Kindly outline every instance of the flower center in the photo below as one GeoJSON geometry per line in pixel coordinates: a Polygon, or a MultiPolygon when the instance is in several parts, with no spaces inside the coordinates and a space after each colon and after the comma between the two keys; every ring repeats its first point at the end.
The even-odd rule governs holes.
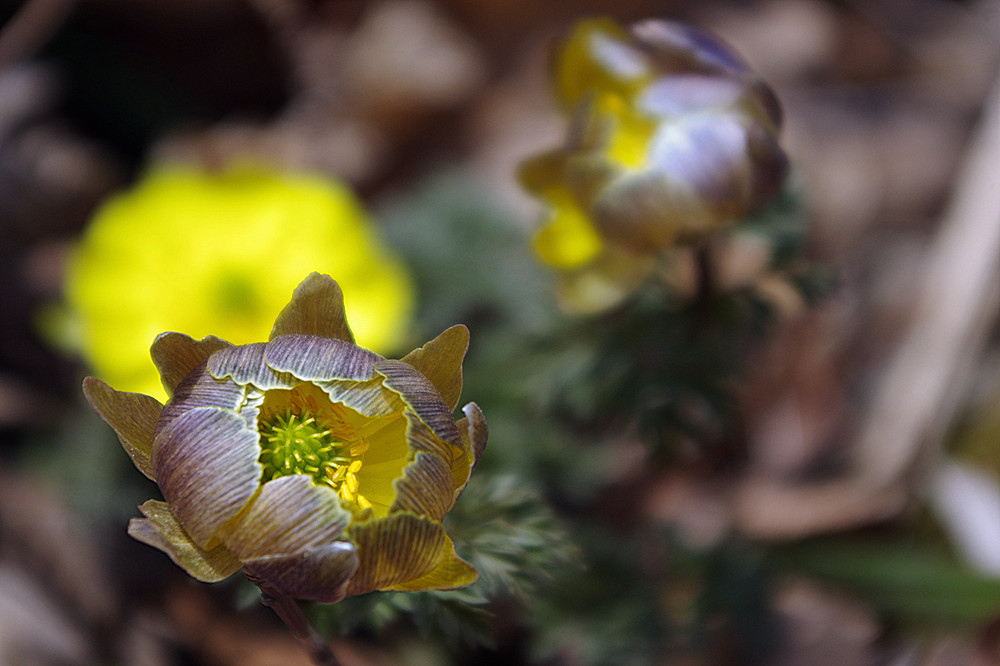
{"type": "Polygon", "coordinates": [[[363,509],[371,508],[371,502],[357,491],[359,485],[357,474],[362,466],[362,457],[369,447],[365,441],[347,441],[336,436],[333,429],[321,424],[311,412],[303,410],[299,414],[290,409],[259,420],[258,427],[260,438],[261,453],[259,460],[264,467],[263,482],[286,476],[301,474],[310,476],[316,484],[326,485],[335,490],[340,498],[363,509]]]}

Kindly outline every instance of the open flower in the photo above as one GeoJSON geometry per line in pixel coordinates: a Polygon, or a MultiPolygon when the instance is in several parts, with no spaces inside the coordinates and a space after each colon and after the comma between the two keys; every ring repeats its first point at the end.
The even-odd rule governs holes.
{"type": "Polygon", "coordinates": [[[162,550],[197,580],[218,581],[242,568],[251,578],[286,597],[327,602],[374,590],[413,590],[458,587],[475,581],[477,572],[457,556],[441,522],[465,486],[484,449],[487,435],[484,417],[475,402],[467,404],[459,421],[453,415],[462,389],[462,363],[469,340],[465,326],[454,326],[401,360],[389,360],[355,345],[346,321],[341,290],[330,277],[313,273],[296,288],[291,301],[278,316],[268,342],[235,346],[212,336],[197,341],[180,333],[163,333],[152,344],[151,354],[171,399],[164,405],[146,395],[116,391],[96,378],[87,378],[83,389],[93,409],[113,428],[138,469],[157,482],[166,501],[151,500],[139,507],[145,517],[131,520],[128,532],[135,538],[162,550]]]}
{"type": "Polygon", "coordinates": [[[649,275],[664,252],[681,245],[697,243],[708,234],[724,229],[770,200],[779,189],[787,171],[787,160],[776,139],[781,120],[779,105],[768,87],[734,54],[715,38],[690,26],[651,19],[625,29],[610,19],[591,19],[580,22],[555,53],[553,69],[557,99],[571,118],[567,140],[561,147],[526,161],[519,174],[525,188],[548,204],[547,219],[533,240],[539,258],[563,272],[563,295],[575,310],[599,309],[620,299],[649,275]]]}
{"type": "Polygon", "coordinates": [[[396,349],[407,333],[413,299],[413,284],[404,264],[383,246],[364,208],[347,186],[318,174],[286,173],[260,166],[243,165],[212,171],[182,166],[159,166],[149,171],[135,187],[108,200],[95,215],[68,263],[65,289],[67,306],[65,342],[83,353],[95,375],[123,390],[142,392],[162,398],[160,382],[148,358],[148,341],[163,330],[178,330],[197,338],[212,334],[240,345],[266,338],[273,318],[309,266],[339,277],[359,343],[380,353],[396,349]]]}

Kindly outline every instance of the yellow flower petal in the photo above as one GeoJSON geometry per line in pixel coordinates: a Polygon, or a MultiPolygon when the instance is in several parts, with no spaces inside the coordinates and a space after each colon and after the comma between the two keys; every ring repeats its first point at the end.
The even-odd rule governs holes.
{"type": "Polygon", "coordinates": [[[622,106],[618,98],[610,98],[600,111],[608,121],[610,126],[603,151],[605,156],[613,162],[627,169],[637,169],[645,167],[650,159],[650,142],[656,129],[656,124],[650,119],[622,106]]]}
{"type": "Polygon", "coordinates": [[[407,427],[407,420],[397,415],[392,417],[369,421],[360,427],[356,434],[369,444],[369,448],[364,454],[363,463],[357,474],[360,494],[372,503],[376,518],[386,515],[396,499],[396,491],[394,482],[402,476],[413,455],[408,442],[407,427]]]}
{"type": "Polygon", "coordinates": [[[571,269],[586,265],[598,256],[604,247],[604,243],[586,214],[566,191],[557,190],[546,199],[552,207],[548,220],[532,239],[534,249],[541,259],[556,268],[571,269]]]}
{"type": "Polygon", "coordinates": [[[627,98],[633,96],[650,78],[652,73],[642,56],[629,46],[630,36],[616,21],[606,18],[581,20],[558,51],[554,60],[554,73],[556,92],[561,103],[567,108],[571,108],[583,101],[596,90],[607,91],[627,98]]]}
{"type": "Polygon", "coordinates": [[[413,303],[413,285],[404,265],[382,245],[362,205],[346,186],[320,175],[282,173],[249,165],[212,172],[173,166],[152,169],[133,189],[113,198],[99,209],[67,267],[66,299],[79,327],[81,351],[101,378],[119,387],[159,395],[163,392],[147,356],[149,342],[162,331],[181,331],[196,338],[211,334],[240,345],[266,339],[275,318],[302,277],[304,266],[337,276],[351,314],[353,332],[364,347],[390,351],[404,339],[413,303]]]}

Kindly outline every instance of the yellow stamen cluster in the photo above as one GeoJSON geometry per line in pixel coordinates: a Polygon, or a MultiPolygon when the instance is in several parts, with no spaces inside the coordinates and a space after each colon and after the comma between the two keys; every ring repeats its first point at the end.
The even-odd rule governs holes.
{"type": "Polygon", "coordinates": [[[297,413],[290,410],[260,420],[258,427],[260,435],[261,454],[259,460],[264,467],[263,482],[286,476],[304,474],[312,477],[314,483],[326,485],[334,489],[341,499],[364,510],[373,507],[363,495],[358,494],[359,484],[357,474],[362,466],[362,457],[369,447],[364,440],[351,442],[337,437],[331,429],[318,422],[313,415],[305,411],[297,413]]]}

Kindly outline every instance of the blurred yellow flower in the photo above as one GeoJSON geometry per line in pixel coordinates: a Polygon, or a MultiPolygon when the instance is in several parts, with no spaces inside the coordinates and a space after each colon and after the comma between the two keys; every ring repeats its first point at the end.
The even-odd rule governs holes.
{"type": "Polygon", "coordinates": [[[777,140],[781,111],[771,91],[722,42],[692,27],[665,21],[643,21],[626,29],[609,19],[588,19],[580,22],[553,55],[553,75],[556,98],[571,120],[566,142],[560,147],[525,161],[519,173],[523,187],[547,204],[546,220],[533,241],[540,259],[562,272],[562,300],[574,310],[596,310],[615,304],[652,272],[658,257],[680,245],[696,243],[706,235],[728,227],[774,197],[787,172],[787,160],[777,140]]]}
{"type": "Polygon", "coordinates": [[[268,341],[236,346],[211,335],[198,341],[180,333],[164,333],[155,339],[150,352],[171,397],[165,405],[147,395],[118,391],[91,376],[84,381],[84,392],[93,409],[113,428],[138,469],[157,483],[166,501],[150,500],[139,507],[145,517],[130,521],[129,535],[161,550],[194,577],[205,582],[219,581],[241,569],[271,595],[333,603],[347,596],[388,589],[406,591],[460,587],[475,581],[478,573],[458,556],[441,522],[464,489],[486,446],[486,420],[475,402],[463,407],[464,418],[454,419],[463,385],[462,364],[470,337],[465,326],[454,326],[399,360],[388,360],[353,343],[340,288],[329,276],[312,273],[295,289],[290,303],[278,315],[268,341]]]}
{"type": "Polygon", "coordinates": [[[337,276],[352,314],[353,331],[360,343],[377,351],[391,351],[403,342],[412,311],[413,287],[406,267],[380,243],[361,204],[345,186],[320,175],[288,174],[248,166],[214,173],[185,167],[163,167],[152,170],[135,188],[108,201],[95,216],[69,263],[65,289],[74,341],[97,375],[125,390],[164,395],[147,354],[149,342],[163,330],[177,330],[198,338],[213,334],[237,344],[260,339],[268,333],[274,312],[281,308],[304,271],[319,270],[337,276]]]}

